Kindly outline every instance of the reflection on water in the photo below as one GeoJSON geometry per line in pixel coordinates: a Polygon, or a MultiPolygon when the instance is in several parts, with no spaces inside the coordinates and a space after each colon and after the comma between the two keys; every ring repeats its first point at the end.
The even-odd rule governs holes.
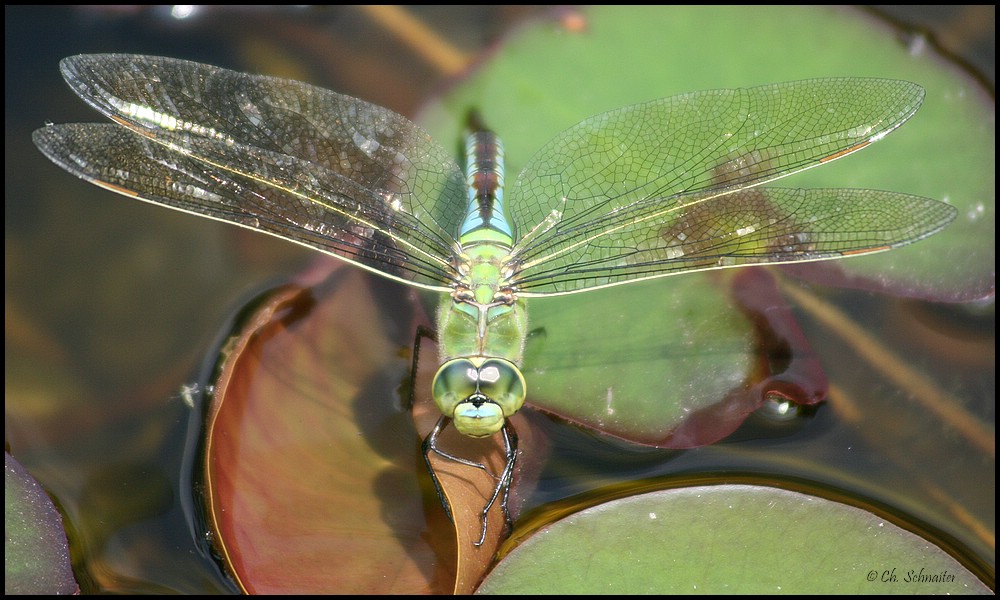
{"type": "MultiPolygon", "coordinates": [[[[83,9],[7,8],[7,38],[7,105],[5,235],[6,342],[5,346],[6,442],[13,453],[56,498],[68,522],[83,591],[223,593],[233,590],[195,541],[202,530],[187,519],[179,494],[188,417],[181,385],[194,380],[233,308],[262,287],[308,264],[314,256],[290,244],[115,197],[54,169],[30,144],[30,132],[46,121],[96,121],[95,114],[66,89],[55,66],[62,56],[83,52],[122,51],[179,56],[240,69],[279,72],[362,97],[406,114],[441,80],[424,60],[400,61],[406,52],[371,33],[382,29],[349,9],[202,14],[202,18],[170,24],[156,11],[87,12],[83,9]]],[[[749,424],[729,442],[692,452],[667,452],[622,448],[565,426],[552,425],[554,457],[532,502],[538,504],[611,483],[677,473],[735,471],[814,481],[889,505],[957,538],[985,563],[994,564],[995,453],[977,441],[976,424],[995,424],[995,322],[992,304],[976,312],[965,307],[939,307],[860,294],[814,291],[859,324],[908,366],[933,382],[973,420],[971,429],[961,419],[920,401],[922,392],[901,386],[879,361],[858,360],[858,347],[803,310],[803,323],[835,386],[829,404],[789,425],[749,424]]],[[[501,12],[462,14],[500,28],[518,15],[501,12]]],[[[453,24],[428,8],[440,29],[453,24]]],[[[469,40],[466,29],[454,39],[469,40]]]]}

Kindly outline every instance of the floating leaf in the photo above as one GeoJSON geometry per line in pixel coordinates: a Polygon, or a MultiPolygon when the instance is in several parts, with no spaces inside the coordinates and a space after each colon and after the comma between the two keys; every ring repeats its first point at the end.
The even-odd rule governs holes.
{"type": "Polygon", "coordinates": [[[74,578],[70,561],[68,545],[61,518],[45,491],[11,455],[5,451],[5,594],[79,594],[79,588],[74,578]]]}
{"type": "Polygon", "coordinates": [[[394,392],[405,373],[406,363],[386,334],[386,326],[362,274],[352,269],[340,269],[323,288],[289,288],[268,299],[240,335],[227,345],[228,355],[218,382],[207,434],[206,458],[208,503],[219,548],[243,589],[252,593],[407,593],[448,590],[449,576],[442,574],[434,552],[435,536],[428,536],[423,498],[416,475],[419,440],[394,392]]]}
{"type": "MultiPolygon", "coordinates": [[[[206,489],[216,545],[241,589],[253,593],[443,593],[454,588],[468,594],[483,576],[506,532],[498,505],[491,511],[487,542],[477,549],[481,528],[480,512],[496,483],[490,474],[455,462],[435,460],[435,468],[458,525],[449,523],[429,483],[419,444],[439,416],[422,387],[413,410],[416,429],[397,389],[409,376],[408,346],[411,315],[396,285],[376,281],[354,269],[341,268],[324,280],[308,273],[309,287],[288,287],[267,296],[224,349],[225,359],[217,382],[206,437],[206,489]]],[[[495,474],[503,467],[503,452],[494,440],[474,440],[446,432],[441,447],[466,459],[482,462],[495,474]]],[[[433,343],[423,343],[417,382],[428,380],[436,366],[433,343]]],[[[519,418],[528,454],[537,462],[542,452],[531,444],[530,428],[519,418]]]]}
{"type": "MultiPolygon", "coordinates": [[[[830,7],[784,7],[636,6],[628,7],[587,7],[572,15],[572,30],[556,22],[520,29],[470,77],[439,103],[428,107],[422,120],[439,140],[460,139],[461,115],[474,106],[504,139],[509,180],[547,140],[585,117],[625,105],[692,91],[752,86],[775,82],[845,75],[903,79],[918,83],[928,91],[922,108],[899,131],[857,154],[782,180],[780,186],[862,188],[898,191],[944,200],[959,208],[960,217],[944,231],[915,245],[881,254],[796,268],[817,280],[937,299],[970,300],[992,295],[994,286],[995,189],[993,176],[995,151],[993,128],[983,123],[984,106],[992,106],[976,81],[942,69],[933,52],[913,52],[893,36],[878,31],[858,12],[830,7]]],[[[672,289],[664,282],[664,296],[672,289]]]]}
{"type": "Polygon", "coordinates": [[[749,485],[697,486],[647,493],[607,502],[574,514],[535,532],[507,555],[480,588],[479,593],[539,595],[544,594],[884,594],[907,593],[934,594],[991,594],[991,590],[950,555],[923,539],[877,515],[855,507],[792,491],[749,485]]]}
{"type": "Polygon", "coordinates": [[[531,302],[534,331],[526,347],[526,375],[531,382],[530,403],[570,420],[630,441],[669,448],[688,448],[713,443],[731,433],[774,391],[799,404],[814,404],[824,399],[827,380],[766,272],[755,270],[733,276],[674,279],[665,283],[639,284],[623,294],[615,290],[531,302]],[[768,360],[767,340],[778,339],[780,359],[768,360]],[[729,291],[731,283],[739,292],[742,308],[729,291]],[[595,323],[599,327],[580,327],[580,323],[595,323]]]}
{"type": "MultiPolygon", "coordinates": [[[[943,232],[905,248],[867,257],[783,267],[783,271],[821,282],[937,299],[966,300],[991,295],[993,288],[993,186],[980,174],[992,170],[993,140],[979,123],[973,84],[942,73],[928,56],[917,60],[890,37],[859,32],[829,37],[830,29],[863,30],[869,26],[851,13],[835,9],[670,7],[594,7],[577,13],[582,27],[566,30],[559,23],[519,30],[463,84],[425,112],[424,121],[439,139],[456,138],[461,115],[472,106],[505,138],[509,178],[553,135],[595,112],[680,92],[845,74],[913,79],[928,87],[927,103],[900,131],[859,154],[780,181],[783,186],[820,187],[869,187],[904,191],[946,199],[966,212],[943,232]],[[959,146],[967,138],[977,148],[962,150],[963,163],[942,161],[933,140],[944,138],[959,146]],[[781,39],[788,48],[805,48],[824,38],[832,45],[822,52],[778,51],[759,39],[781,39]],[[669,77],[657,70],[662,57],[677,57],[687,48],[698,48],[696,59],[671,62],[669,77]],[[915,187],[914,182],[930,183],[930,172],[950,187],[915,187]],[[939,101],[943,95],[958,117],[953,124],[939,101]],[[793,36],[784,30],[791,19],[798,23],[793,36]],[[856,55],[876,57],[859,66],[856,55]],[[595,74],[579,85],[580,73],[595,74]],[[724,44],[703,44],[704,39],[723,40],[724,44]]],[[[581,295],[529,300],[529,318],[534,331],[527,344],[525,366],[531,405],[632,441],[676,447],[710,443],[731,432],[762,400],[745,392],[760,381],[758,345],[769,335],[767,327],[753,328],[743,312],[751,293],[734,302],[715,274],[685,275],[581,295]],[[724,418],[701,418],[702,430],[693,421],[684,433],[675,430],[688,417],[710,411],[724,418]]],[[[806,369],[813,376],[798,381],[822,396],[826,379],[818,369],[806,369]]],[[[811,354],[803,337],[792,334],[797,343],[792,358],[811,354]]],[[[771,306],[787,315],[783,331],[797,330],[780,299],[771,306]]]]}

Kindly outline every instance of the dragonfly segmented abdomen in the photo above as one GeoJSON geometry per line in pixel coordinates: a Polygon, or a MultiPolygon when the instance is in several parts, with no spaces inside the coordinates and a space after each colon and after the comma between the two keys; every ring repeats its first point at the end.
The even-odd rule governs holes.
{"type": "Polygon", "coordinates": [[[468,204],[464,221],[459,232],[459,239],[463,245],[481,240],[487,240],[500,243],[508,247],[513,244],[513,232],[504,208],[504,157],[502,141],[492,131],[480,130],[468,134],[466,138],[466,181],[468,197],[468,204]]]}

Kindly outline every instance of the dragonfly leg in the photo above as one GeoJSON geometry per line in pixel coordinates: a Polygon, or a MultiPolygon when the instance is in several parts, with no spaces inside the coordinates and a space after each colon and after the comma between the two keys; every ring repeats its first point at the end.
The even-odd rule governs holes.
{"type": "Polygon", "coordinates": [[[435,470],[430,461],[430,453],[432,452],[446,459],[471,467],[480,469],[489,473],[485,465],[455,456],[440,449],[437,445],[438,436],[451,421],[449,417],[441,416],[429,435],[425,439],[422,445],[424,460],[431,477],[437,495],[449,519],[454,522],[450,504],[444,494],[435,470]]]}
{"type": "Polygon", "coordinates": [[[450,505],[441,487],[440,482],[429,458],[430,451],[448,460],[485,471],[498,480],[491,497],[482,510],[481,515],[482,530],[480,540],[473,545],[480,546],[485,542],[487,531],[487,514],[499,498],[505,521],[505,527],[508,531],[512,529],[513,523],[508,507],[508,502],[516,458],[517,444],[517,436],[509,422],[504,425],[502,432],[506,462],[503,472],[497,477],[491,473],[485,465],[455,456],[438,448],[436,442],[441,432],[452,420],[443,415],[423,443],[424,458],[438,497],[449,519],[454,523],[454,518],[450,505]]]}
{"type": "Polygon", "coordinates": [[[416,330],[413,348],[413,357],[411,367],[411,373],[409,381],[408,404],[407,409],[411,410],[415,404],[415,394],[419,361],[419,354],[421,339],[425,338],[436,341],[437,337],[433,330],[420,324],[416,330]]]}
{"type": "Polygon", "coordinates": [[[483,523],[483,529],[481,539],[477,545],[481,545],[485,541],[486,529],[486,517],[489,510],[500,496],[500,504],[505,522],[505,529],[510,532],[513,528],[513,523],[508,506],[509,494],[516,460],[518,439],[513,427],[508,420],[504,425],[502,432],[506,462],[505,467],[491,498],[484,508],[481,516],[483,523]]]}
{"type": "Polygon", "coordinates": [[[444,454],[437,448],[436,443],[438,435],[451,420],[445,416],[441,416],[429,435],[424,440],[422,446],[422,451],[425,463],[432,480],[438,498],[449,520],[454,523],[454,520],[450,504],[444,494],[435,470],[430,460],[430,452],[434,452],[440,455],[450,457],[450,455],[444,454]]]}

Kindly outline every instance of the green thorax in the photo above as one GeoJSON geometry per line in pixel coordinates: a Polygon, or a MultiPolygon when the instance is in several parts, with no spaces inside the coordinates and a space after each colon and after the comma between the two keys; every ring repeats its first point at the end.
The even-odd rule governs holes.
{"type": "Polygon", "coordinates": [[[442,300],[438,311],[437,328],[440,343],[439,350],[441,363],[456,357],[472,357],[479,356],[503,358],[519,366],[522,360],[525,339],[527,334],[527,317],[524,301],[518,300],[509,305],[490,306],[458,301],[446,296],[442,300]]]}

